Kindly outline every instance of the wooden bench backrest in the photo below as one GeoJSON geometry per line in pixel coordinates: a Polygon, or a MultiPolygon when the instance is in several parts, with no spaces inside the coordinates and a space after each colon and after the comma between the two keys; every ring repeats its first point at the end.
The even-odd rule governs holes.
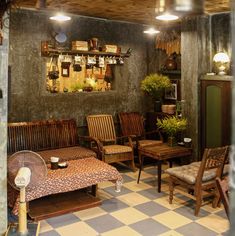
{"type": "Polygon", "coordinates": [[[65,147],[74,146],[78,144],[77,128],[75,120],[50,120],[46,121],[29,122],[9,123],[8,126],[8,141],[7,145],[8,155],[21,150],[27,150],[38,151],[65,147]]]}

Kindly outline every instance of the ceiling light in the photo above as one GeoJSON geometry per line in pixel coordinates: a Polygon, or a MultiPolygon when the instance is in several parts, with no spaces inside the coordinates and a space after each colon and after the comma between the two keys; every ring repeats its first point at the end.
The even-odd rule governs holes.
{"type": "Polygon", "coordinates": [[[175,15],[167,13],[164,13],[164,14],[156,16],[156,19],[164,21],[171,21],[179,19],[179,17],[175,15]]]}
{"type": "Polygon", "coordinates": [[[153,28],[149,28],[149,29],[143,31],[143,33],[150,34],[152,35],[155,34],[159,33],[160,31],[153,28]]]}
{"type": "Polygon", "coordinates": [[[50,17],[51,20],[60,21],[58,22],[63,22],[71,20],[71,17],[61,14],[63,13],[59,13],[54,16],[50,17]]]}

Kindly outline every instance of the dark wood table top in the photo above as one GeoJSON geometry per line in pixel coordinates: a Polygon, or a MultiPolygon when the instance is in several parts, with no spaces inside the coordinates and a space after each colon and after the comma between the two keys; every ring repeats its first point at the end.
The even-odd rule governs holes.
{"type": "Polygon", "coordinates": [[[159,160],[163,160],[177,157],[190,156],[192,153],[192,148],[188,148],[181,146],[175,146],[171,147],[169,146],[165,143],[158,145],[150,145],[142,147],[139,147],[139,150],[140,154],[148,156],[159,160]]]}

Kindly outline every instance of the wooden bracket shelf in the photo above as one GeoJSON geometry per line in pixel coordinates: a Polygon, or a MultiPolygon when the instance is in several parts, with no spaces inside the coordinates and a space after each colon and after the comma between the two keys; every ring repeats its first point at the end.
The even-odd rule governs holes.
{"type": "Polygon", "coordinates": [[[160,70],[160,73],[163,74],[176,75],[181,75],[181,71],[179,70],[160,70]]]}
{"type": "Polygon", "coordinates": [[[66,55],[71,55],[76,56],[76,55],[93,56],[100,56],[123,57],[128,57],[131,55],[128,53],[112,53],[106,52],[84,51],[80,51],[64,50],[52,49],[48,49],[50,50],[45,50],[41,52],[41,55],[44,56],[49,57],[53,56],[66,55]]]}

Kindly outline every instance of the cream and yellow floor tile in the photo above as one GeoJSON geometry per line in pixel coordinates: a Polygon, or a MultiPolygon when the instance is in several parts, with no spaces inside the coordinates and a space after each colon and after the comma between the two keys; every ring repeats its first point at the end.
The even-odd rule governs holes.
{"type": "Polygon", "coordinates": [[[208,202],[203,202],[201,208],[211,213],[215,213],[221,210],[222,208],[223,210],[223,206],[214,208],[212,206],[212,201],[206,201],[208,202]]]}
{"type": "Polygon", "coordinates": [[[101,189],[98,189],[97,193],[97,197],[99,198],[103,201],[104,200],[113,198],[114,197],[110,194],[101,189]]]}
{"type": "MultiPolygon", "coordinates": [[[[153,178],[153,175],[146,173],[148,172],[143,172],[142,170],[141,174],[140,179],[141,180],[148,178],[153,178]]],[[[130,172],[125,174],[129,176],[132,178],[136,179],[137,182],[138,176],[139,171],[134,171],[136,172],[130,172]]]]}
{"type": "Polygon", "coordinates": [[[184,202],[183,200],[176,197],[173,198],[172,204],[169,203],[169,195],[166,195],[166,196],[159,198],[158,198],[155,200],[153,201],[171,210],[173,210],[177,208],[181,207],[185,204],[185,200],[184,202]]]}
{"type": "Polygon", "coordinates": [[[138,191],[145,190],[151,188],[152,188],[152,186],[144,183],[142,182],[141,181],[138,185],[136,181],[131,181],[133,182],[129,182],[125,184],[125,187],[133,191],[138,191]]]}
{"type": "Polygon", "coordinates": [[[56,229],[57,232],[62,235],[77,236],[77,235],[82,236],[97,236],[98,234],[97,232],[84,222],[80,222],[72,224],[62,227],[56,229]]]}
{"type": "Polygon", "coordinates": [[[40,233],[46,232],[51,230],[54,228],[52,226],[48,224],[45,220],[41,220],[43,221],[40,221],[40,233]]]}
{"type": "Polygon", "coordinates": [[[161,184],[161,191],[164,192],[169,192],[169,185],[167,184],[161,184]]]}
{"type": "Polygon", "coordinates": [[[175,229],[177,228],[185,225],[192,222],[193,221],[175,212],[171,211],[167,211],[167,212],[160,214],[157,215],[151,218],[170,228],[171,229],[175,229]]]}
{"type": "Polygon", "coordinates": [[[205,217],[201,218],[195,221],[197,222],[197,223],[210,229],[217,232],[217,233],[221,233],[226,232],[229,228],[229,222],[228,220],[216,215],[215,215],[212,214],[205,217]]]}
{"type": "Polygon", "coordinates": [[[102,182],[98,184],[98,188],[102,188],[101,189],[113,186],[114,190],[115,188],[115,184],[110,181],[104,181],[106,182],[102,182]]]}
{"type": "Polygon", "coordinates": [[[158,235],[159,236],[183,236],[183,235],[173,230],[169,231],[166,231],[168,232],[158,235]]]}
{"type": "Polygon", "coordinates": [[[111,213],[111,215],[123,223],[127,225],[138,222],[139,221],[149,218],[148,216],[141,212],[133,208],[129,207],[130,208],[121,209],[123,210],[116,211],[113,213],[111,213]]]}
{"type": "Polygon", "coordinates": [[[133,192],[134,193],[130,193],[123,195],[122,195],[116,198],[118,199],[130,206],[134,206],[140,204],[150,201],[149,199],[137,193],[133,192]]]}
{"type": "Polygon", "coordinates": [[[108,213],[99,207],[93,207],[95,208],[91,208],[84,210],[73,213],[75,215],[80,218],[80,219],[84,221],[85,220],[86,220],[107,214],[108,213]]]}
{"type": "Polygon", "coordinates": [[[127,226],[123,226],[125,227],[122,227],[106,232],[100,235],[103,236],[122,236],[120,235],[125,236],[141,236],[141,234],[140,234],[127,226]]]}

